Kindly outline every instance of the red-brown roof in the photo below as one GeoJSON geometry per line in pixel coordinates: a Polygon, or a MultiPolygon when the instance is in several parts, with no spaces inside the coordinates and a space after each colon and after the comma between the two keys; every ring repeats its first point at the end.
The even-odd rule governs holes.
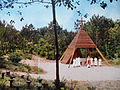
{"type": "Polygon", "coordinates": [[[76,35],[68,47],[69,48],[96,48],[96,46],[90,37],[87,32],[85,32],[82,28],[76,35]]]}
{"type": "Polygon", "coordinates": [[[70,44],[67,49],[64,55],[62,56],[61,61],[61,62],[66,64],[71,63],[71,59],[73,55],[74,54],[76,49],[79,48],[96,48],[96,46],[90,37],[87,32],[86,32],[82,29],[80,29],[70,44]]]}

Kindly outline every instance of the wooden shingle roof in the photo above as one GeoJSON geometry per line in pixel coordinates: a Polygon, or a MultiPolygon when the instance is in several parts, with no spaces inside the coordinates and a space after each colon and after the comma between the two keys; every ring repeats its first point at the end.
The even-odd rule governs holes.
{"type": "Polygon", "coordinates": [[[64,54],[61,58],[61,62],[67,64],[69,64],[73,55],[74,54],[76,49],[79,48],[96,48],[96,46],[90,37],[87,32],[84,31],[86,30],[80,29],[70,44],[66,50],[64,54]]]}
{"type": "Polygon", "coordinates": [[[81,29],[80,30],[76,35],[68,47],[69,48],[96,48],[96,46],[86,31],[85,33],[85,30],[81,29]]]}

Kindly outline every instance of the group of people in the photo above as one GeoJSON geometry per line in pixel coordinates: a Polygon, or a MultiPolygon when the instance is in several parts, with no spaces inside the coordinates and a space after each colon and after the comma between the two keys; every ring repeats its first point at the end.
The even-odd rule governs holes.
{"type": "Polygon", "coordinates": [[[90,68],[92,66],[101,66],[102,64],[102,60],[99,58],[98,60],[95,56],[95,58],[90,58],[92,57],[88,56],[87,61],[87,67],[90,68]]]}
{"type": "Polygon", "coordinates": [[[83,58],[78,57],[75,59],[73,59],[73,63],[72,66],[75,67],[81,67],[79,66],[83,65],[84,62],[84,66],[85,65],[89,68],[93,66],[101,66],[102,65],[102,61],[99,57],[99,59],[95,58],[97,57],[93,58],[89,56],[88,56],[85,62],[81,59],[83,58]]]}

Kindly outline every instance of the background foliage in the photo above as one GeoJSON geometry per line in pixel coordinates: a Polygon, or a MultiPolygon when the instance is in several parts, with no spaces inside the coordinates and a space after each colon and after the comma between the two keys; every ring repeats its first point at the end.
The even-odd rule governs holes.
{"type": "Polygon", "coordinates": [[[90,21],[85,24],[85,29],[89,34],[94,42],[97,46],[102,52],[104,55],[105,56],[110,59],[117,58],[119,58],[120,56],[120,22],[119,20],[115,21],[111,20],[113,19],[105,18],[107,17],[97,15],[96,17],[94,14],[90,20],[90,21]]]}
{"type": "MultiPolygon", "coordinates": [[[[14,26],[8,24],[4,21],[0,21],[0,56],[7,55],[15,54],[14,56],[20,56],[18,55],[19,53],[21,58],[27,58],[31,59],[31,58],[33,54],[35,55],[39,54],[42,57],[44,57],[51,60],[51,59],[55,59],[55,55],[54,37],[54,32],[52,26],[52,22],[49,23],[48,26],[36,29],[35,28],[32,24],[28,25],[26,25],[21,29],[23,30],[17,31],[14,27],[14,26]]],[[[85,24],[85,29],[89,34],[94,42],[97,46],[107,58],[112,59],[116,58],[116,59],[120,57],[120,20],[114,21],[111,19],[105,17],[103,16],[95,15],[86,23],[85,24]]],[[[68,32],[68,30],[63,30],[57,23],[58,36],[59,50],[60,56],[62,55],[65,50],[72,40],[76,33],[77,32],[68,32]]]]}

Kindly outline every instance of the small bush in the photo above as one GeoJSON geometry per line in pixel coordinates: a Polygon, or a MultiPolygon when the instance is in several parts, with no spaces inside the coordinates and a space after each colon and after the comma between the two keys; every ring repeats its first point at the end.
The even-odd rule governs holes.
{"type": "Polygon", "coordinates": [[[5,58],[2,56],[0,56],[0,60],[4,60],[5,58]]]}
{"type": "Polygon", "coordinates": [[[6,68],[6,66],[2,63],[5,63],[5,58],[2,56],[0,56],[0,68],[6,68]]]}
{"type": "Polygon", "coordinates": [[[32,54],[25,53],[23,56],[24,59],[30,59],[31,61],[32,57],[32,54]]]}
{"type": "Polygon", "coordinates": [[[120,58],[118,58],[115,63],[115,65],[120,65],[120,58]]]}
{"type": "Polygon", "coordinates": [[[4,55],[3,54],[1,49],[0,52],[0,56],[4,55]]]}
{"type": "Polygon", "coordinates": [[[113,65],[120,65],[120,58],[116,58],[118,59],[109,60],[109,63],[113,65]]]}
{"type": "Polygon", "coordinates": [[[22,60],[22,54],[17,52],[13,52],[15,53],[11,53],[9,56],[9,59],[13,62],[17,63],[22,60]]]}

